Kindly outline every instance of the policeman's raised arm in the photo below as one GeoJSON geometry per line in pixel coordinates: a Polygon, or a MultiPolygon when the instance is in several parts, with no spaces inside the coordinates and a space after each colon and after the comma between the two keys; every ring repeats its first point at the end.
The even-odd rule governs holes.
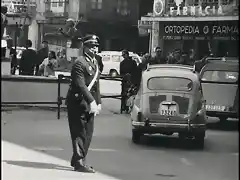
{"type": "Polygon", "coordinates": [[[73,67],[74,68],[75,68],[76,77],[77,78],[73,79],[75,84],[78,88],[83,96],[87,103],[89,104],[94,101],[94,97],[92,95],[89,91],[86,85],[84,75],[84,64],[83,66],[82,62],[78,61],[78,63],[77,61],[73,67]]]}

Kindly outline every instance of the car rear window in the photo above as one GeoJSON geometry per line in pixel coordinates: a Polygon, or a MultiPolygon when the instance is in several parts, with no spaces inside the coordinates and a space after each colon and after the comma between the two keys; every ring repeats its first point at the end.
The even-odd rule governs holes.
{"type": "Polygon", "coordinates": [[[115,62],[121,62],[121,56],[117,55],[112,55],[112,61],[115,62]]]}
{"type": "Polygon", "coordinates": [[[222,71],[205,71],[202,76],[201,80],[204,81],[212,82],[227,83],[236,83],[238,80],[238,72],[222,71]]]}
{"type": "Polygon", "coordinates": [[[106,55],[102,56],[102,60],[103,62],[110,61],[110,56],[104,56],[106,55]]]}
{"type": "Polygon", "coordinates": [[[148,80],[148,88],[151,90],[162,90],[179,91],[191,91],[193,84],[193,82],[189,79],[185,78],[171,77],[153,77],[148,80]]]}

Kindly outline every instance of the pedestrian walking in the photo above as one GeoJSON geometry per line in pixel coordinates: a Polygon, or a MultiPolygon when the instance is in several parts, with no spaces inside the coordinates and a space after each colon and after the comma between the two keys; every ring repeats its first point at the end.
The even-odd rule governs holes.
{"type": "Polygon", "coordinates": [[[32,41],[31,40],[27,40],[26,43],[26,50],[23,51],[20,62],[19,69],[19,74],[22,75],[26,75],[33,76],[34,74],[34,70],[37,64],[37,54],[35,50],[31,49],[32,45],[32,41]]]}
{"type": "Polygon", "coordinates": [[[86,165],[86,158],[90,144],[92,139],[94,124],[94,117],[100,112],[101,108],[101,101],[99,83],[99,77],[100,73],[97,61],[95,58],[95,51],[99,44],[96,35],[88,36],[83,39],[83,55],[76,59],[73,65],[71,72],[71,83],[68,92],[66,101],[68,113],[68,119],[73,149],[73,153],[71,161],[71,165],[75,171],[84,172],[89,172],[93,173],[95,172],[93,168],[86,165]]]}
{"type": "Polygon", "coordinates": [[[36,68],[35,75],[40,74],[38,73],[40,64],[43,64],[41,63],[45,60],[44,59],[48,58],[49,51],[48,42],[49,41],[44,41],[46,40],[42,41],[42,47],[39,51],[38,49],[37,56],[38,56],[37,60],[37,64],[36,68]]]}
{"type": "Polygon", "coordinates": [[[122,53],[123,60],[120,64],[120,74],[123,78],[122,83],[121,100],[121,112],[123,111],[127,112],[129,111],[129,107],[126,105],[128,96],[127,95],[128,90],[131,86],[133,84],[137,84],[138,78],[137,80],[138,72],[137,63],[129,56],[129,52],[127,50],[123,50],[122,53]]]}

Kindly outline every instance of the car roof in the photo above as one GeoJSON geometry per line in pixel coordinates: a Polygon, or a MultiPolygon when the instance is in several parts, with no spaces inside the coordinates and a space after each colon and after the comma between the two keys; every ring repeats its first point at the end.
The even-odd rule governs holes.
{"type": "MultiPolygon", "coordinates": [[[[122,55],[122,51],[103,51],[98,54],[102,55],[101,54],[116,55],[122,55]]],[[[129,51],[129,55],[134,55],[138,56],[136,53],[130,52],[129,51]]]]}
{"type": "Polygon", "coordinates": [[[166,69],[170,69],[168,70],[173,69],[183,69],[193,71],[194,67],[193,69],[193,66],[186,65],[174,64],[156,64],[152,65],[149,65],[147,69],[147,70],[156,69],[160,69],[158,68],[164,69],[162,68],[166,69]]]}
{"type": "Polygon", "coordinates": [[[233,61],[211,61],[206,64],[203,68],[202,71],[220,70],[223,71],[237,71],[238,73],[239,69],[239,62],[235,60],[233,61]]]}
{"type": "Polygon", "coordinates": [[[206,60],[209,60],[207,61],[212,62],[225,61],[228,62],[238,62],[239,61],[239,57],[207,57],[206,60]]]}
{"type": "Polygon", "coordinates": [[[199,81],[198,74],[193,71],[193,67],[192,66],[176,65],[166,64],[168,65],[150,65],[147,69],[143,74],[143,79],[148,80],[149,78],[156,77],[167,76],[181,78],[187,78],[193,81],[199,81]]]}

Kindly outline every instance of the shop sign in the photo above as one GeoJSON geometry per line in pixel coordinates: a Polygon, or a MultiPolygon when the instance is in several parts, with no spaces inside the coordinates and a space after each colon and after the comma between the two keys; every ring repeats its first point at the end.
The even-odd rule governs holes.
{"type": "Polygon", "coordinates": [[[225,21],[223,22],[206,22],[192,23],[188,23],[184,22],[176,24],[177,23],[165,24],[164,27],[164,39],[212,39],[233,40],[237,40],[239,35],[238,23],[236,22],[229,22],[225,21]]]}
{"type": "Polygon", "coordinates": [[[145,29],[152,29],[152,21],[146,21],[138,20],[138,28],[145,29]]]}
{"type": "MultiPolygon", "coordinates": [[[[156,16],[220,16],[230,12],[225,12],[225,11],[221,5],[219,6],[212,5],[204,6],[195,6],[191,5],[187,6],[183,5],[185,1],[181,0],[174,0],[174,2],[175,6],[166,7],[165,12],[166,12],[164,15],[164,1],[162,0],[155,0],[154,2],[154,6],[153,11],[156,16]]],[[[229,11],[233,11],[234,8],[234,4],[233,3],[228,5],[233,7],[233,8],[229,8],[232,9],[229,11]]]]}

